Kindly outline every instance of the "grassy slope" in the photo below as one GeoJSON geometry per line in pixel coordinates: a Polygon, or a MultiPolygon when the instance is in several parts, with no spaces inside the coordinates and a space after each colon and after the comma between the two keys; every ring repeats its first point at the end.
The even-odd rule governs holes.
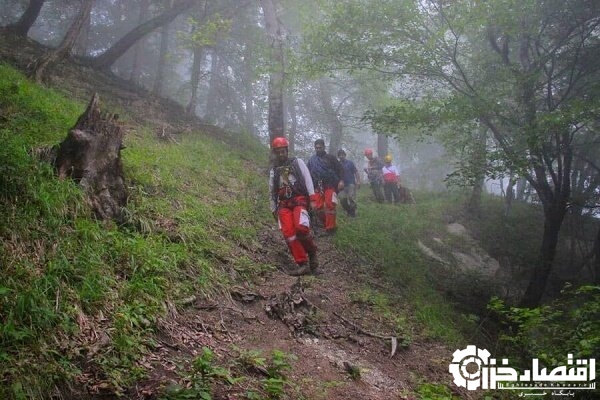
{"type": "MultiPolygon", "coordinates": [[[[118,387],[125,387],[140,379],[144,371],[136,370],[134,361],[151,341],[154,322],[166,314],[165,304],[180,304],[193,295],[216,296],[236,279],[248,279],[276,266],[256,263],[238,244],[244,242],[251,248],[261,224],[269,222],[265,176],[254,160],[267,160],[266,150],[251,138],[238,137],[238,146],[228,146],[197,131],[178,138],[178,143],[158,141],[150,128],[136,125],[126,134],[126,147],[122,153],[130,195],[127,224],[116,226],[91,220],[78,187],[73,182],[56,180],[50,168],[29,155],[29,149],[59,143],[85,107],[54,91],[37,87],[11,68],[0,64],[0,321],[0,398],[44,397],[57,382],[77,376],[80,353],[88,350],[82,342],[86,318],[97,318],[111,334],[109,350],[95,355],[100,370],[118,387]]],[[[371,203],[367,186],[360,191],[360,218],[342,221],[335,243],[342,249],[350,249],[365,258],[367,266],[388,277],[401,296],[404,307],[392,308],[390,299],[373,287],[354,294],[367,299],[414,336],[464,345],[463,333],[473,327],[468,318],[460,314],[432,287],[430,276],[436,271],[418,250],[415,238],[441,235],[447,221],[447,211],[458,206],[460,198],[422,196],[417,205],[400,207],[371,203]]]]}
{"type": "Polygon", "coordinates": [[[416,238],[442,237],[445,226],[445,214],[449,207],[455,207],[459,198],[426,196],[427,200],[421,201],[416,205],[398,206],[387,204],[379,204],[372,202],[368,186],[361,189],[359,201],[360,219],[354,220],[342,228],[336,239],[340,246],[355,249],[358,253],[367,257],[376,272],[388,277],[394,287],[399,288],[403,299],[411,307],[408,313],[419,326],[420,335],[451,343],[458,343],[462,337],[461,330],[468,329],[462,315],[456,312],[451,303],[446,302],[434,289],[431,280],[427,278],[430,273],[439,273],[435,266],[418,248],[416,238]]]}
{"type": "Polygon", "coordinates": [[[0,269],[0,368],[1,372],[0,399],[27,393],[33,396],[47,393],[56,378],[77,375],[76,361],[80,343],[71,340],[81,334],[82,318],[101,314],[108,318],[113,341],[110,353],[100,355],[99,364],[118,386],[128,385],[139,377],[132,368],[134,360],[149,338],[152,322],[165,313],[164,302],[177,303],[195,293],[215,294],[234,277],[245,276],[271,267],[256,264],[235,247],[240,240],[252,243],[256,235],[256,220],[264,219],[265,179],[248,159],[266,159],[266,150],[250,139],[237,150],[197,133],[184,136],[178,145],[156,141],[150,130],[140,127],[128,134],[122,154],[129,186],[128,222],[120,227],[91,220],[78,187],[73,182],[56,180],[49,166],[36,161],[28,152],[32,148],[60,143],[86,105],[68,100],[55,92],[33,85],[19,73],[5,66],[0,66],[0,269]]]}

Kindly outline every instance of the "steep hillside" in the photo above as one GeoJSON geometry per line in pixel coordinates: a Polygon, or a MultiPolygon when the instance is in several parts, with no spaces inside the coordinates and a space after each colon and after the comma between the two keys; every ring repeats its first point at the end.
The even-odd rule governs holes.
{"type": "MultiPolygon", "coordinates": [[[[416,310],[407,299],[415,294],[408,279],[402,286],[390,280],[376,258],[350,243],[369,239],[342,217],[339,236],[317,238],[324,275],[295,278],[282,273],[278,267],[290,262],[285,245],[267,210],[266,177],[267,150],[254,139],[206,125],[199,120],[185,118],[177,104],[153,97],[114,78],[66,63],[54,71],[46,89],[38,87],[7,65],[0,65],[1,212],[0,227],[2,278],[0,289],[2,328],[0,332],[0,398],[263,399],[271,398],[314,399],[469,398],[469,392],[457,391],[447,370],[453,349],[441,343],[457,338],[450,310],[436,333],[426,321],[440,311],[427,304],[416,310]],[[121,225],[93,221],[77,184],[56,179],[49,165],[36,159],[31,150],[61,142],[93,93],[99,92],[103,108],[118,113],[127,134],[122,154],[129,193],[126,221],[121,225]]],[[[1,58],[23,70],[41,50],[33,43],[15,43],[0,41],[1,58]]],[[[406,271],[421,267],[418,254],[398,246],[398,257],[406,271]]],[[[394,212],[405,221],[417,221],[424,209],[409,208],[394,212]]],[[[381,223],[395,223],[384,210],[381,223]]]]}

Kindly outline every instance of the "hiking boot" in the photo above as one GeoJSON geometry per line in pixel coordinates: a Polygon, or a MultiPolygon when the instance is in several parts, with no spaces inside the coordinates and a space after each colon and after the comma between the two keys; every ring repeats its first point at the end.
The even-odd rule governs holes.
{"type": "Polygon", "coordinates": [[[309,255],[309,259],[310,271],[313,275],[319,275],[323,272],[318,271],[319,265],[319,264],[316,251],[314,251],[307,254],[309,255]]]}
{"type": "Polygon", "coordinates": [[[310,274],[311,270],[305,263],[301,263],[303,264],[299,264],[295,267],[290,268],[286,268],[285,271],[288,275],[293,276],[298,276],[310,274]]]}

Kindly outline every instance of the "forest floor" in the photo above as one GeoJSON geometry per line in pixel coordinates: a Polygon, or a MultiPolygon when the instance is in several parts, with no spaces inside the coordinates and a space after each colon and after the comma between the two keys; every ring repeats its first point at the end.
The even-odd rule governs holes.
{"type": "MultiPolygon", "coordinates": [[[[148,371],[148,378],[122,395],[127,399],[155,399],[166,386],[176,383],[185,385],[187,380],[178,374],[180,364],[190,362],[201,353],[203,347],[211,348],[219,364],[241,359],[258,350],[267,358],[275,350],[295,356],[289,371],[285,371],[287,399],[364,400],[411,399],[423,398],[417,394],[419,385],[439,383],[446,385],[458,398],[472,398],[473,394],[455,387],[448,369],[454,349],[416,335],[410,338],[396,337],[397,349],[393,344],[394,329],[373,304],[355,295],[366,288],[387,291],[392,289],[365,261],[350,252],[341,251],[332,244],[332,237],[317,237],[322,275],[314,276],[292,277],[279,270],[265,273],[253,282],[234,287],[228,295],[210,299],[194,298],[183,311],[171,306],[169,316],[160,322],[155,347],[136,363],[148,371]]],[[[117,103],[141,122],[154,125],[158,131],[174,134],[200,126],[210,134],[227,141],[227,135],[219,129],[183,118],[181,109],[168,102],[163,102],[109,75],[96,73],[84,67],[65,63],[49,77],[47,84],[59,90],[70,92],[77,98],[91,98],[92,92],[99,92],[102,99],[117,103]]],[[[264,227],[259,239],[260,247],[252,250],[258,259],[268,265],[281,266],[291,261],[281,234],[274,223],[264,227]]],[[[39,45],[16,43],[0,40],[0,58],[24,70],[43,50],[39,45]]],[[[79,381],[82,398],[113,398],[108,389],[111,383],[96,374],[92,368],[84,369],[79,381]]],[[[220,385],[213,398],[224,399],[245,398],[239,384],[229,388],[220,385]]],[[[267,376],[259,367],[255,372],[257,379],[267,376]]],[[[101,336],[101,331],[88,333],[101,336]]],[[[86,322],[80,321],[84,332],[86,322]]]]}
{"type": "MultiPolygon", "coordinates": [[[[211,300],[196,299],[189,311],[174,315],[164,326],[162,344],[141,363],[153,365],[153,377],[137,389],[136,398],[151,398],[155,391],[170,379],[176,379],[172,372],[172,360],[185,354],[189,356],[198,355],[202,346],[209,346],[220,359],[236,359],[246,351],[257,350],[266,356],[277,350],[297,357],[286,376],[293,394],[288,398],[340,400],[354,399],[369,400],[412,399],[422,398],[414,394],[419,385],[425,383],[442,383],[457,390],[453,394],[460,398],[470,398],[470,394],[455,387],[447,370],[453,350],[435,342],[416,340],[405,342],[407,338],[397,337],[397,348],[392,356],[392,338],[394,329],[371,304],[356,299],[353,295],[366,287],[390,290],[384,279],[377,277],[359,257],[339,251],[332,243],[332,237],[317,237],[322,275],[293,277],[279,271],[263,275],[256,283],[237,287],[231,291],[231,297],[211,300]]],[[[285,265],[291,262],[279,231],[274,227],[266,227],[260,237],[261,248],[255,250],[266,262],[276,265],[285,265]]],[[[237,399],[237,389],[221,392],[222,399],[237,399]]]]}

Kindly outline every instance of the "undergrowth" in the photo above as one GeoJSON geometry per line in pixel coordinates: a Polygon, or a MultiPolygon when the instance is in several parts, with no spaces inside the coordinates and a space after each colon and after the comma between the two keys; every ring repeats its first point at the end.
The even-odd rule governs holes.
{"type": "Polygon", "coordinates": [[[257,235],[257,223],[265,214],[266,185],[262,176],[246,164],[248,159],[266,159],[265,150],[257,141],[246,140],[246,145],[238,151],[223,143],[208,139],[200,132],[189,134],[175,143],[159,142],[150,129],[141,127],[128,134],[122,156],[129,193],[125,222],[119,226],[90,219],[90,212],[79,187],[71,182],[56,179],[51,165],[37,160],[32,149],[59,144],[86,106],[67,100],[52,90],[40,88],[9,67],[0,66],[0,272],[0,398],[43,398],[56,392],[57,383],[72,380],[80,372],[78,360],[91,332],[101,329],[110,332],[110,345],[102,348],[95,356],[96,362],[117,394],[144,375],[134,362],[146,351],[157,320],[167,313],[166,304],[177,304],[193,295],[210,297],[222,292],[234,278],[249,278],[272,267],[259,264],[239,252],[237,245],[242,242],[251,247],[257,235]]]}
{"type": "Polygon", "coordinates": [[[417,327],[416,334],[425,338],[441,340],[450,344],[458,343],[473,326],[466,316],[457,311],[444,296],[436,291],[428,276],[432,273],[440,273],[419,249],[416,238],[439,234],[445,227],[445,219],[444,212],[458,204],[459,199],[445,196],[427,196],[427,200],[412,204],[380,204],[373,201],[368,186],[359,190],[359,217],[355,219],[344,219],[336,238],[336,244],[341,248],[348,248],[368,258],[370,268],[375,268],[371,272],[384,277],[389,281],[406,305],[404,310],[395,309],[399,319],[417,327]]]}

